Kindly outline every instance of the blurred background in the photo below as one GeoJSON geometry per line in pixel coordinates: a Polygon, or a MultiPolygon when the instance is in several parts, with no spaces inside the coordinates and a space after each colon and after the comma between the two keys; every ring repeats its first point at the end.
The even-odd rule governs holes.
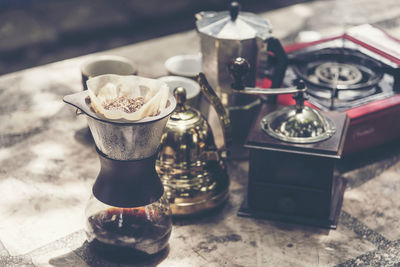
{"type": "MultiPolygon", "coordinates": [[[[226,10],[230,0],[175,0],[171,1],[159,0],[95,0],[0,0],[0,75],[27,68],[91,53],[105,50],[195,28],[194,14],[199,11],[210,10],[226,10]]],[[[271,10],[302,2],[307,2],[307,0],[242,0],[243,10],[257,13],[271,10]]]]}

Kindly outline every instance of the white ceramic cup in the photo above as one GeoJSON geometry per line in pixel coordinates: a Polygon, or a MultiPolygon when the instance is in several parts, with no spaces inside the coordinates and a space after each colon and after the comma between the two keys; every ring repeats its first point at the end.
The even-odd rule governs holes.
{"type": "Polygon", "coordinates": [[[85,61],[81,66],[82,84],[85,90],[87,89],[86,81],[91,78],[97,76],[105,74],[131,75],[137,75],[137,67],[133,62],[126,58],[121,56],[109,55],[104,55],[102,56],[96,56],[85,61]]]}
{"type": "Polygon", "coordinates": [[[170,58],[166,60],[164,65],[166,69],[171,75],[187,77],[192,78],[196,76],[202,69],[202,57],[201,52],[197,54],[181,55],[177,55],[170,58]]]}
{"type": "Polygon", "coordinates": [[[200,88],[199,84],[195,81],[191,79],[183,77],[177,76],[164,76],[157,79],[164,82],[169,86],[171,94],[173,94],[174,89],[178,87],[182,87],[185,88],[186,92],[186,104],[197,109],[199,108],[200,94],[200,88]]]}

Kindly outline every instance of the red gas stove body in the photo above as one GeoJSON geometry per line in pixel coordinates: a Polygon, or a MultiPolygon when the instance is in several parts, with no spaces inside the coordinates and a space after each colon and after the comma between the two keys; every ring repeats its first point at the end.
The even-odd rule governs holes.
{"type": "MultiPolygon", "coordinates": [[[[318,60],[332,53],[334,61],[341,62],[337,57],[353,57],[353,53],[358,55],[361,60],[353,64],[362,71],[354,71],[352,67],[340,71],[355,79],[362,80],[361,73],[371,71],[362,69],[370,61],[374,61],[370,68],[373,73],[370,83],[366,82],[368,88],[356,88],[352,90],[338,90],[331,95],[335,98],[334,94],[350,95],[346,101],[342,101],[339,95],[333,100],[318,97],[320,92],[323,96],[328,93],[323,88],[313,93],[313,84],[314,75],[309,82],[309,100],[306,104],[321,110],[336,112],[345,112],[350,119],[350,124],[346,138],[343,155],[347,155],[400,138],[400,54],[396,51],[400,51],[400,41],[390,36],[381,30],[370,25],[362,25],[349,30],[343,35],[308,43],[293,44],[285,47],[289,56],[290,62],[284,80],[284,85],[290,85],[293,80],[299,78],[299,67],[293,63],[302,59],[314,58],[318,60]],[[359,98],[353,98],[352,93],[360,93],[366,95],[359,98]]],[[[294,105],[293,99],[287,95],[278,96],[278,104],[285,105],[294,105]]],[[[331,73],[322,67],[317,70],[319,74],[329,78],[331,73]]],[[[264,80],[263,87],[268,87],[268,80],[264,80]]],[[[311,59],[310,68],[315,68],[311,59]]],[[[345,64],[335,63],[340,68],[345,64]]]]}

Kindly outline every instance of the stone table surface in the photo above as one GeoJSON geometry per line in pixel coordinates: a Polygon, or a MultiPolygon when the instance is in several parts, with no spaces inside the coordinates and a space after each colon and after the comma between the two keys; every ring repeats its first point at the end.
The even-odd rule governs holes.
{"type": "MultiPolygon", "coordinates": [[[[89,250],[84,230],[84,209],[91,192],[91,188],[100,166],[93,142],[88,138],[85,118],[75,115],[75,110],[62,102],[62,96],[82,90],[79,69],[82,62],[94,54],[0,76],[0,201],[0,266],[119,266],[100,257],[89,250]]],[[[124,265],[129,266],[270,266],[400,266],[400,145],[395,143],[368,151],[360,155],[342,160],[339,166],[340,173],[348,182],[338,228],[330,231],[312,227],[239,217],[236,213],[244,197],[247,180],[248,163],[244,161],[231,162],[229,166],[231,181],[229,202],[218,212],[195,219],[175,220],[168,252],[148,262],[124,265]]],[[[348,27],[364,23],[371,23],[383,28],[395,37],[400,38],[400,7],[397,0],[376,1],[372,0],[336,1],[318,1],[288,7],[261,15],[269,18],[274,26],[274,32],[285,44],[295,41],[300,30],[313,30],[324,36],[341,32],[348,27]]],[[[104,52],[108,54],[122,55],[138,63],[140,75],[150,77],[167,75],[162,63],[169,57],[178,54],[195,53],[199,51],[199,40],[194,30],[104,52]]]]}

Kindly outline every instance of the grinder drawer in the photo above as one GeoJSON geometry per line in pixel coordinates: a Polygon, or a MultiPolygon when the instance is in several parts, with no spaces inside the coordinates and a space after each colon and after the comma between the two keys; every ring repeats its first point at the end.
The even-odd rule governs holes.
{"type": "Polygon", "coordinates": [[[313,188],[320,190],[330,190],[332,182],[333,172],[335,161],[331,159],[314,156],[294,154],[274,151],[265,151],[251,150],[250,155],[249,177],[251,181],[259,183],[284,184],[302,187],[313,188]]]}
{"type": "Polygon", "coordinates": [[[248,202],[249,208],[260,211],[273,212],[290,215],[308,216],[316,218],[327,218],[330,216],[331,204],[331,192],[329,191],[309,189],[300,187],[260,183],[250,183],[248,190],[248,202]]]}

